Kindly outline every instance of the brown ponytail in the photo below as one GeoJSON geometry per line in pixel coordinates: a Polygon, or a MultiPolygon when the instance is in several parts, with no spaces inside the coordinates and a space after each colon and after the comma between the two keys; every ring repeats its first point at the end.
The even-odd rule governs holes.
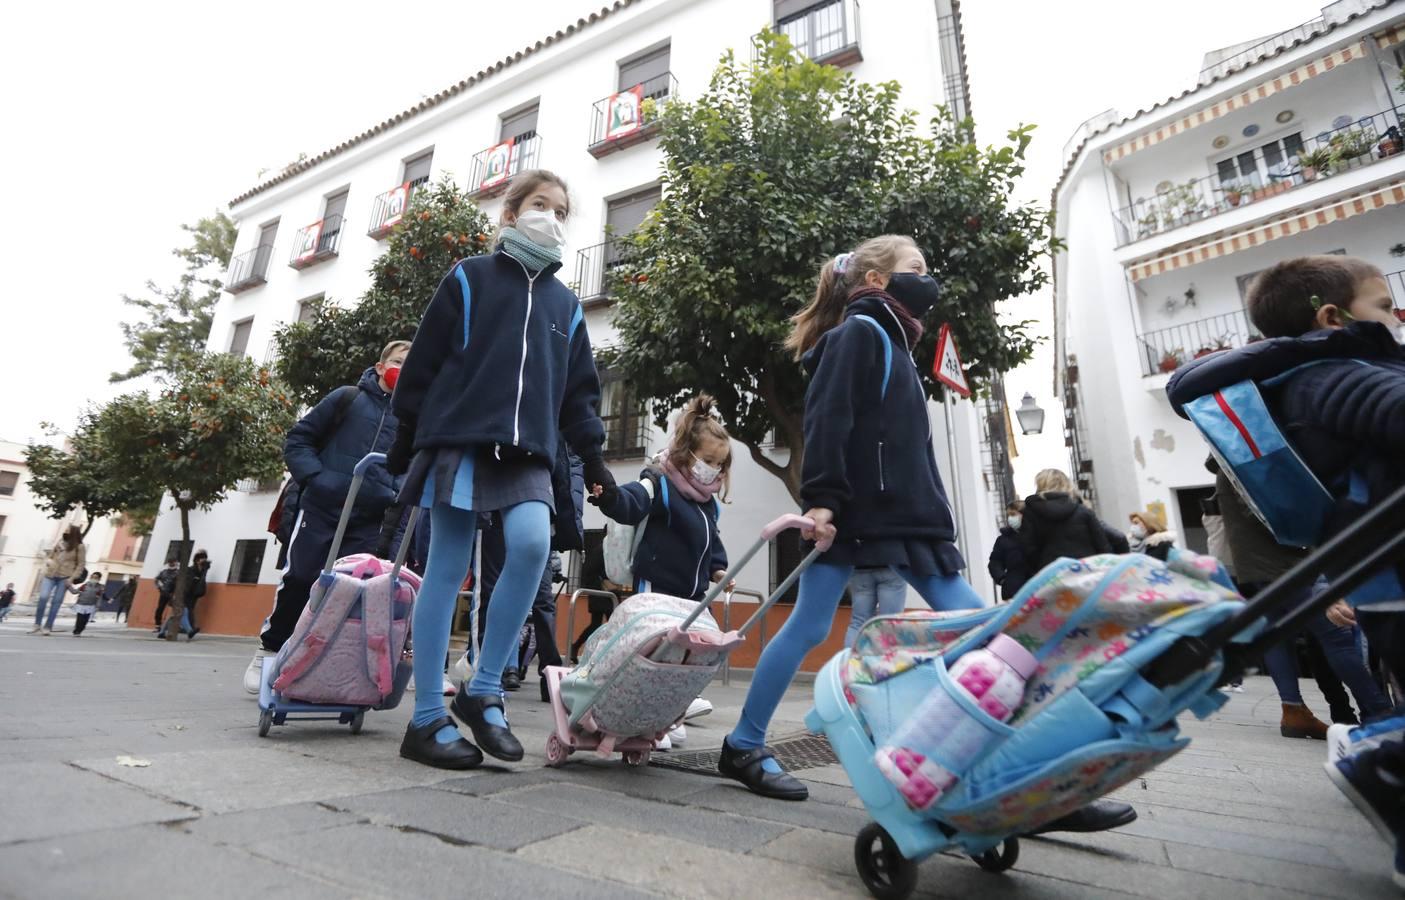
{"type": "Polygon", "coordinates": [[[844,308],[851,293],[864,283],[868,272],[891,273],[897,268],[902,252],[917,246],[911,237],[900,235],[882,235],[863,242],[853,252],[827,261],[821,268],[815,295],[809,304],[791,318],[793,327],[783,346],[798,360],[815,345],[823,334],[842,322],[844,308]],[[837,271],[838,259],[843,259],[842,272],[837,271]]]}
{"type": "Polygon", "coordinates": [[[685,472],[691,464],[690,458],[706,438],[721,440],[728,445],[728,454],[721,466],[723,484],[720,496],[725,503],[730,487],[730,470],[733,458],[730,447],[731,437],[716,415],[714,398],[703,392],[687,403],[675,423],[667,453],[673,466],[685,472]]]}

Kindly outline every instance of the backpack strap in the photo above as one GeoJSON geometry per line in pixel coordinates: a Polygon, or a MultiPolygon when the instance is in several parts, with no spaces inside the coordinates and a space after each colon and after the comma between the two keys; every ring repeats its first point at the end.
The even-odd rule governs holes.
{"type": "Polygon", "coordinates": [[[884,369],[879,400],[885,399],[891,373],[893,350],[891,338],[879,322],[871,317],[863,314],[856,314],[850,318],[863,321],[876,330],[882,341],[884,352],[884,369]]]}
{"type": "MultiPolygon", "coordinates": [[[[636,526],[629,555],[631,569],[643,541],[650,516],[647,516],[636,526]]],[[[650,499],[650,506],[656,494],[653,478],[647,476],[640,480],[646,494],[650,499]]],[[[666,485],[666,479],[661,479],[661,484],[666,485]]]]}
{"type": "Polygon", "coordinates": [[[393,689],[395,661],[391,657],[391,650],[393,619],[392,597],[399,589],[398,579],[393,580],[388,573],[362,582],[361,601],[367,671],[383,697],[389,695],[393,689]]]}
{"type": "Polygon", "coordinates": [[[359,387],[355,385],[345,385],[337,388],[333,393],[336,402],[329,428],[326,429],[318,446],[319,452],[324,449],[340,429],[344,423],[359,392],[359,387]]]}

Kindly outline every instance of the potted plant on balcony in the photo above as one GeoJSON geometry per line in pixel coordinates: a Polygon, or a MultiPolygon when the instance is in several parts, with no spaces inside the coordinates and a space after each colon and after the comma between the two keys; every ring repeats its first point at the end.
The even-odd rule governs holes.
{"type": "Polygon", "coordinates": [[[1158,368],[1163,373],[1170,373],[1175,371],[1183,362],[1183,348],[1176,348],[1164,352],[1160,360],[1158,368]]]}
{"type": "Polygon", "coordinates": [[[1314,181],[1321,177],[1328,177],[1331,173],[1331,169],[1336,161],[1336,156],[1328,146],[1320,145],[1312,150],[1299,155],[1298,160],[1302,176],[1305,181],[1314,181]]]}
{"type": "Polygon", "coordinates": [[[1138,233],[1138,238],[1145,238],[1154,234],[1158,231],[1159,219],[1159,215],[1155,208],[1149,208],[1147,212],[1137,220],[1139,228],[1138,233]]]}
{"type": "Polygon", "coordinates": [[[1193,358],[1198,359],[1216,352],[1231,349],[1230,336],[1226,334],[1216,338],[1213,343],[1205,345],[1196,351],[1193,358]]]}
{"type": "Polygon", "coordinates": [[[1405,147],[1399,128],[1392,125],[1386,132],[1384,137],[1377,146],[1377,154],[1380,159],[1399,154],[1405,147]]]}
{"type": "Polygon", "coordinates": [[[1243,182],[1238,179],[1231,179],[1221,184],[1221,188],[1224,194],[1225,200],[1231,208],[1239,206],[1242,200],[1245,186],[1243,182]]]}
{"type": "Polygon", "coordinates": [[[1364,127],[1345,129],[1330,138],[1329,144],[1339,160],[1350,161],[1371,153],[1377,142],[1377,135],[1374,128],[1364,127]]]}

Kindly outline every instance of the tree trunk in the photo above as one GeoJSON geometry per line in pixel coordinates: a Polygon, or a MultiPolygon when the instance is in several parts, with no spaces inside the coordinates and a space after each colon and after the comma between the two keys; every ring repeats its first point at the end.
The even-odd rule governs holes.
{"type": "Polygon", "coordinates": [[[774,378],[769,374],[763,374],[758,381],[758,392],[762,399],[778,436],[782,438],[789,451],[789,458],[786,464],[781,465],[765,455],[759,444],[746,443],[752,459],[764,470],[774,475],[782,481],[798,506],[804,507],[800,497],[801,474],[804,446],[803,420],[801,416],[791,412],[779,397],[774,378]]]}
{"type": "Polygon", "coordinates": [[[180,634],[184,608],[184,597],[189,585],[190,573],[190,559],[191,547],[189,517],[189,508],[178,501],[181,519],[182,537],[177,580],[168,609],[168,616],[164,625],[162,635],[166,640],[175,641],[180,634]]]}

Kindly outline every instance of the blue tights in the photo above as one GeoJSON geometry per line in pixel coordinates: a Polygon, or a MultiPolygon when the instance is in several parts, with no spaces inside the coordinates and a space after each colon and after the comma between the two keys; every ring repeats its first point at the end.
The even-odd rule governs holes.
{"type": "MultiPolygon", "coordinates": [[[[798,600],[788,620],[763,652],[755,670],[739,723],[726,740],[731,747],[744,750],[763,747],[769,721],[806,655],[829,635],[840,600],[853,572],[853,567],[816,561],[800,578],[798,600]]],[[[951,610],[982,607],[982,600],[962,577],[953,575],[920,576],[903,567],[893,567],[894,571],[916,590],[934,610],[951,610]]],[[[764,764],[768,771],[781,771],[773,759],[764,764]]]]}
{"type": "MultiPolygon", "coordinates": [[[[415,704],[412,726],[423,727],[444,715],[442,677],[457,594],[468,572],[477,525],[477,513],[438,503],[431,510],[431,537],[425,574],[413,616],[415,704]]],[[[517,651],[518,636],[536,595],[549,552],[550,510],[546,504],[532,500],[502,511],[506,557],[486,619],[480,656],[467,690],[469,695],[500,695],[502,671],[517,651]]],[[[447,726],[436,735],[441,743],[457,740],[458,730],[447,726]]],[[[505,727],[500,710],[489,709],[484,716],[489,722],[505,727]]]]}

